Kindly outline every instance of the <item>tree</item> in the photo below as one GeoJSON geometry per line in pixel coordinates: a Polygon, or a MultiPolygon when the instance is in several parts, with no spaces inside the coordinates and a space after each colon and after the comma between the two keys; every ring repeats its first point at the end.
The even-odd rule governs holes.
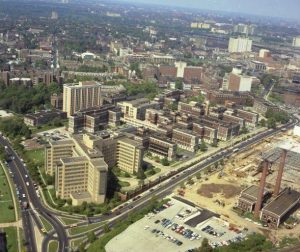
{"type": "Polygon", "coordinates": [[[268,118],[267,123],[267,127],[270,129],[276,129],[276,120],[273,118],[268,118]]]}
{"type": "Polygon", "coordinates": [[[183,83],[182,79],[178,79],[180,78],[176,79],[175,84],[175,88],[181,90],[183,89],[183,83]]]}
{"type": "Polygon", "coordinates": [[[168,158],[162,158],[164,159],[160,159],[162,160],[160,161],[163,166],[169,166],[170,164],[168,160],[166,159],[168,158]]]}
{"type": "Polygon", "coordinates": [[[79,252],[85,252],[86,251],[85,248],[85,244],[83,243],[81,243],[79,247],[79,252]]]}
{"type": "Polygon", "coordinates": [[[143,169],[139,169],[137,173],[137,178],[141,180],[145,179],[146,177],[144,173],[143,169]]]}
{"type": "Polygon", "coordinates": [[[198,179],[201,179],[201,173],[199,171],[196,175],[197,180],[198,179]]]}
{"type": "Polygon", "coordinates": [[[207,146],[203,139],[202,138],[201,143],[199,147],[200,151],[204,152],[207,151],[207,146]]]}
{"type": "Polygon", "coordinates": [[[265,119],[261,119],[260,122],[259,122],[261,127],[265,127],[266,125],[266,120],[265,119]]]}
{"type": "Polygon", "coordinates": [[[247,134],[249,132],[247,128],[244,126],[243,127],[240,131],[240,134],[247,134]]]}
{"type": "Polygon", "coordinates": [[[91,230],[88,234],[88,240],[90,243],[94,242],[97,238],[94,232],[92,231],[91,230]]]}
{"type": "Polygon", "coordinates": [[[110,226],[109,228],[108,224],[105,224],[103,227],[104,232],[106,233],[110,232],[110,226]]]}
{"type": "Polygon", "coordinates": [[[205,238],[202,240],[201,247],[198,251],[201,252],[212,252],[213,250],[213,249],[209,244],[209,242],[207,238],[205,238]]]}

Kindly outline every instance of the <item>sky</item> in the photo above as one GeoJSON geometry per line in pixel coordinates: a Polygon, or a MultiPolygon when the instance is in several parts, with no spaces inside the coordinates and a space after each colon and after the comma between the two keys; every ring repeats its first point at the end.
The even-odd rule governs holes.
{"type": "Polygon", "coordinates": [[[287,18],[296,19],[300,20],[300,0],[120,0],[125,2],[144,3],[162,4],[167,5],[179,6],[202,9],[235,12],[253,14],[267,16],[282,17],[287,18]]]}

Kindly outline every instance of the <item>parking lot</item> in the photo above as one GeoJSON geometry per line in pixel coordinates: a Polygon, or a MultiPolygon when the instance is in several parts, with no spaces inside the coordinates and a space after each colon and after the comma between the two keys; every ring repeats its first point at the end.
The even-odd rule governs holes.
{"type": "Polygon", "coordinates": [[[43,139],[47,141],[56,141],[64,139],[69,138],[69,134],[66,130],[65,127],[60,127],[62,128],[51,129],[53,130],[44,131],[36,134],[39,136],[42,136],[43,139]]]}
{"type": "Polygon", "coordinates": [[[211,245],[215,247],[225,245],[243,238],[244,234],[230,229],[228,224],[216,217],[210,217],[193,227],[186,224],[191,220],[200,215],[203,210],[173,198],[163,211],[150,213],[142,219],[132,225],[122,233],[110,241],[106,246],[106,252],[136,252],[141,251],[145,252],[162,251],[166,252],[171,251],[185,252],[201,246],[202,239],[205,237],[209,240],[211,245]]]}

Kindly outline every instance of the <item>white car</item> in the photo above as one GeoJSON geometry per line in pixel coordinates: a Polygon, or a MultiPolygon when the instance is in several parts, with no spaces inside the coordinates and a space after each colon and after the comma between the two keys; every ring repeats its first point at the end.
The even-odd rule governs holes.
{"type": "Polygon", "coordinates": [[[26,195],[24,194],[21,195],[23,196],[21,197],[26,198],[26,195]]]}

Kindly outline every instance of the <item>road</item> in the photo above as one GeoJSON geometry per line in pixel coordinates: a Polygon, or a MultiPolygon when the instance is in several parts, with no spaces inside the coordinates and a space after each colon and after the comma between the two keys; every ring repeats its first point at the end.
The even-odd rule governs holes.
{"type": "MultiPolygon", "coordinates": [[[[97,222],[108,221],[108,225],[112,227],[117,223],[127,218],[128,214],[134,213],[147,205],[150,199],[154,196],[158,198],[163,198],[168,195],[181,183],[189,177],[194,175],[209,166],[221,160],[225,157],[230,157],[236,150],[241,151],[255,143],[259,142],[263,139],[275,134],[285,128],[289,129],[299,122],[299,119],[293,118],[291,122],[283,126],[276,129],[272,129],[258,134],[247,140],[214,154],[207,158],[181,172],[176,174],[152,188],[124,204],[120,208],[109,215],[104,215],[96,217],[90,217],[87,222],[80,223],[79,226],[97,222]]],[[[20,199],[21,203],[25,201],[29,201],[31,209],[22,210],[22,217],[26,240],[28,244],[27,247],[27,251],[33,252],[37,251],[36,247],[32,220],[31,215],[34,219],[38,226],[40,225],[32,209],[34,209],[49,222],[53,226],[54,230],[50,232],[46,235],[42,245],[42,252],[47,251],[47,247],[50,240],[53,239],[55,234],[59,243],[59,252],[69,251],[69,241],[65,229],[55,216],[58,216],[57,212],[49,209],[44,206],[37,195],[36,190],[32,181],[28,175],[28,172],[22,161],[13,149],[8,141],[4,137],[0,136],[0,144],[7,146],[6,149],[7,153],[13,158],[8,164],[10,169],[14,175],[13,179],[21,195],[20,199]],[[25,193],[25,197],[21,196],[25,193]]],[[[94,231],[97,235],[101,235],[104,230],[100,227],[94,231]]],[[[85,235],[83,234],[79,234],[71,238],[84,237],[85,235]]]]}
{"type": "MultiPolygon", "coordinates": [[[[43,205],[38,196],[33,182],[32,181],[24,164],[17,154],[10,145],[9,141],[2,136],[0,136],[0,144],[6,146],[6,150],[7,154],[12,158],[8,163],[9,168],[13,175],[14,182],[19,192],[19,197],[21,205],[25,202],[29,202],[29,209],[23,209],[22,212],[23,227],[25,232],[25,238],[27,246],[27,251],[32,252],[36,252],[37,250],[34,233],[32,220],[30,217],[32,216],[35,221],[40,229],[40,223],[34,213],[33,209],[40,215],[42,216],[51,224],[55,231],[59,244],[59,251],[61,252],[68,251],[69,247],[69,243],[67,235],[65,230],[61,222],[54,216],[50,210],[43,205]]],[[[43,242],[42,252],[47,251],[47,243],[43,242]]],[[[49,235],[46,235],[46,239],[50,241],[49,235]]]]}

